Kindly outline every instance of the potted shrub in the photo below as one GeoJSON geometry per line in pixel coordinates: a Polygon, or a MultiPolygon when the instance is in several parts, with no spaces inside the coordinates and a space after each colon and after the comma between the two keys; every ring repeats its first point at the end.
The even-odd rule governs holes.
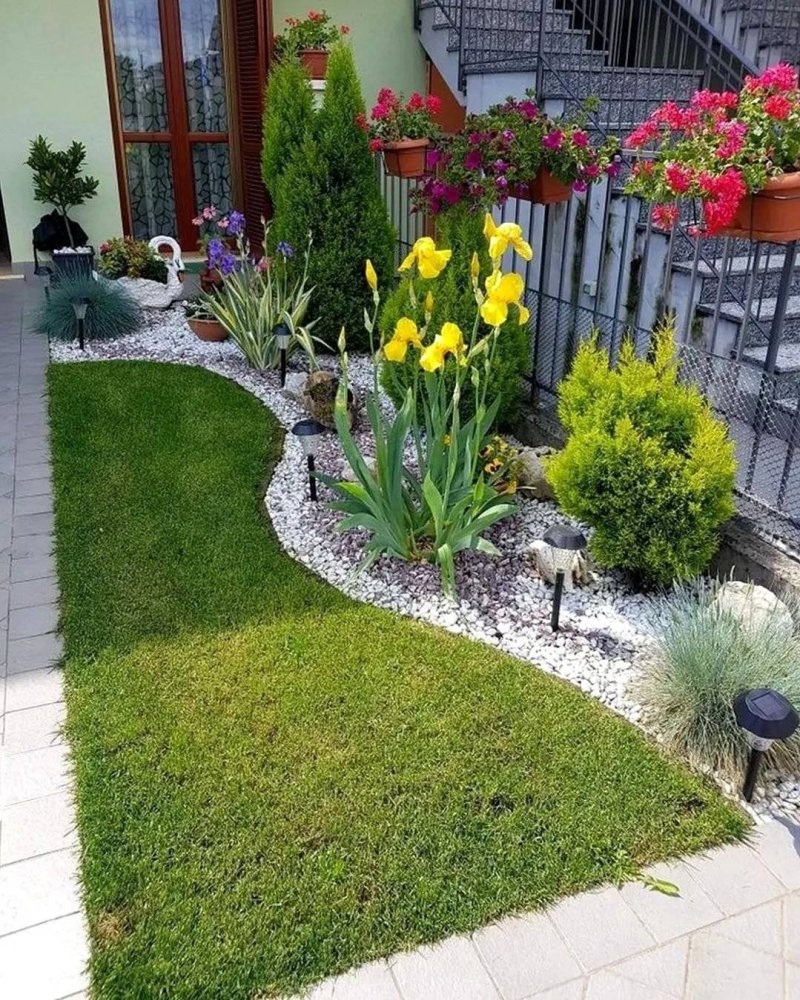
{"type": "Polygon", "coordinates": [[[360,119],[361,127],[367,127],[370,135],[370,147],[373,152],[382,152],[386,172],[391,175],[408,178],[418,178],[426,173],[426,154],[431,138],[439,132],[433,116],[441,110],[441,100],[433,94],[425,98],[415,91],[407,101],[389,88],[383,88],[378,95],[377,101],[371,112],[369,125],[360,119]]]}
{"type": "Polygon", "coordinates": [[[181,283],[175,272],[169,268],[164,260],[147,242],[126,236],[114,238],[101,244],[98,268],[101,275],[109,280],[117,281],[141,307],[162,309],[167,308],[181,293],[181,283]]]}
{"type": "MultiPolygon", "coordinates": [[[[68,216],[69,210],[96,196],[99,182],[96,178],[81,175],[87,151],[82,143],[75,141],[65,150],[54,150],[45,138],[39,134],[31,143],[26,164],[33,172],[34,196],[37,201],[53,205],[61,221],[70,247],[76,247],[76,236],[78,242],[85,242],[86,234],[68,216]]],[[[59,247],[64,240],[56,240],[59,247]]]]}
{"type": "Polygon", "coordinates": [[[186,316],[188,325],[198,338],[204,341],[217,342],[227,339],[229,333],[211,312],[206,302],[201,297],[188,301],[185,305],[186,316]]]}
{"type": "Polygon", "coordinates": [[[618,143],[610,138],[600,146],[593,144],[584,126],[585,112],[571,120],[553,119],[541,112],[530,94],[521,100],[511,98],[482,114],[469,116],[462,132],[439,141],[428,157],[428,164],[435,172],[424,179],[416,196],[419,206],[434,215],[459,203],[486,210],[505,203],[510,197],[546,204],[568,200],[571,189],[581,193],[605,174],[612,176],[619,170],[618,143]]]}
{"type": "Polygon", "coordinates": [[[724,235],[784,243],[800,238],[800,89],[797,70],[780,63],[757,77],[747,77],[741,92],[697,91],[685,109],[670,101],[656,109],[627,139],[627,145],[640,152],[626,190],[656,204],[652,214],[655,226],[669,230],[679,217],[678,199],[699,199],[703,220],[689,228],[694,235],[724,235]]]}
{"type": "Polygon", "coordinates": [[[340,36],[348,34],[350,29],[346,24],[336,27],[327,11],[316,11],[312,10],[303,18],[286,17],[286,29],[275,41],[275,54],[279,57],[289,55],[296,55],[312,79],[324,79],[327,71],[328,53],[329,48],[340,36]]]}
{"type": "Polygon", "coordinates": [[[236,210],[221,215],[216,207],[212,205],[204,207],[191,223],[198,229],[198,248],[206,258],[206,266],[199,276],[202,291],[209,293],[220,287],[223,275],[220,271],[220,264],[226,259],[225,254],[226,249],[235,248],[237,240],[244,234],[245,216],[236,210]]]}

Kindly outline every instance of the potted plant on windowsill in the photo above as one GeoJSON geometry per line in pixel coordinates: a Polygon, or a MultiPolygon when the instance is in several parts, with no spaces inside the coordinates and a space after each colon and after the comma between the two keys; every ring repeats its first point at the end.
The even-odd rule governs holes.
{"type": "Polygon", "coordinates": [[[613,176],[620,169],[617,141],[609,138],[600,147],[594,144],[584,126],[586,112],[569,120],[553,120],[541,111],[530,94],[521,100],[509,99],[481,114],[469,116],[461,133],[442,138],[429,153],[428,166],[434,171],[424,179],[415,198],[417,205],[434,215],[460,203],[476,209],[489,210],[511,198],[547,204],[569,200],[571,190],[582,192],[605,175],[613,176]]]}
{"type": "Polygon", "coordinates": [[[441,100],[434,95],[424,97],[415,91],[407,101],[389,88],[383,88],[378,95],[377,101],[371,112],[369,124],[362,117],[358,123],[369,132],[372,152],[382,152],[386,174],[407,178],[417,178],[425,175],[427,150],[432,138],[440,131],[433,117],[441,110],[441,100]]]}
{"type": "Polygon", "coordinates": [[[201,341],[216,342],[224,341],[229,336],[228,332],[209,310],[208,305],[200,298],[186,302],[185,308],[187,322],[190,328],[201,341]]]}
{"type": "Polygon", "coordinates": [[[285,19],[287,27],[275,40],[275,53],[277,57],[297,56],[313,80],[325,78],[327,70],[328,52],[331,45],[340,37],[349,33],[350,29],[347,25],[335,26],[327,10],[317,11],[311,10],[304,19],[289,17],[285,19]]]}
{"type": "Polygon", "coordinates": [[[689,228],[692,235],[722,235],[774,242],[789,242],[800,238],[800,88],[797,71],[787,64],[777,64],[757,77],[747,77],[741,92],[696,91],[686,109],[670,101],[655,110],[627,139],[627,145],[640,153],[625,190],[655,204],[652,217],[657,228],[670,230],[679,217],[679,199],[698,199],[703,219],[689,228]]]}

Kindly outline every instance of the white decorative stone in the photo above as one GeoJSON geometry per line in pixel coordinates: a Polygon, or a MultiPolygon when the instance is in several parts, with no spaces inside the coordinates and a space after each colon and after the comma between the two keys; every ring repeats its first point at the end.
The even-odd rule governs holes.
{"type": "Polygon", "coordinates": [[[727,612],[738,618],[745,627],[756,629],[766,625],[793,633],[794,625],[790,609],[773,592],[764,587],[740,581],[728,581],[720,588],[713,605],[722,612],[727,612]]]}

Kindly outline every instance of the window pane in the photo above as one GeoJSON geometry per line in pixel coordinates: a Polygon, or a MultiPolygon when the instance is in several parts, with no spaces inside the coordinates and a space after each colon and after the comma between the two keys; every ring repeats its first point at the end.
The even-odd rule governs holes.
{"type": "Polygon", "coordinates": [[[168,124],[158,5],[158,0],[110,0],[114,42],[118,93],[123,131],[168,131],[168,124]]]}
{"type": "Polygon", "coordinates": [[[205,206],[213,205],[222,213],[228,213],[232,207],[230,203],[231,198],[229,148],[227,143],[193,143],[192,154],[196,201],[196,208],[198,212],[205,206]]]}
{"type": "Polygon", "coordinates": [[[126,147],[127,173],[134,237],[141,239],[149,239],[158,235],[173,235],[177,233],[170,147],[165,143],[129,143],[126,147]]]}
{"type": "Polygon", "coordinates": [[[189,132],[227,132],[228,126],[225,87],[221,24],[218,0],[181,0],[180,7],[184,63],[184,73],[187,99],[189,132]]]}

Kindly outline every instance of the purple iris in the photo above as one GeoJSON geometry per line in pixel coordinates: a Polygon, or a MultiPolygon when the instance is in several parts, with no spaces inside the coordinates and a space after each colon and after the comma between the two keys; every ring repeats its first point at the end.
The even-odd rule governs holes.
{"type": "Polygon", "coordinates": [[[238,268],[238,262],[236,258],[232,253],[226,252],[221,257],[217,266],[220,272],[224,276],[230,275],[238,268]]]}
{"type": "Polygon", "coordinates": [[[294,256],[294,249],[288,242],[282,241],[277,244],[276,251],[288,260],[294,256]]]}
{"type": "Polygon", "coordinates": [[[212,239],[208,245],[208,266],[213,269],[218,266],[225,253],[225,247],[221,240],[217,239],[212,239]]]}
{"type": "Polygon", "coordinates": [[[232,236],[238,236],[244,231],[245,225],[245,216],[240,212],[234,210],[230,212],[229,217],[228,233],[232,236]]]}

